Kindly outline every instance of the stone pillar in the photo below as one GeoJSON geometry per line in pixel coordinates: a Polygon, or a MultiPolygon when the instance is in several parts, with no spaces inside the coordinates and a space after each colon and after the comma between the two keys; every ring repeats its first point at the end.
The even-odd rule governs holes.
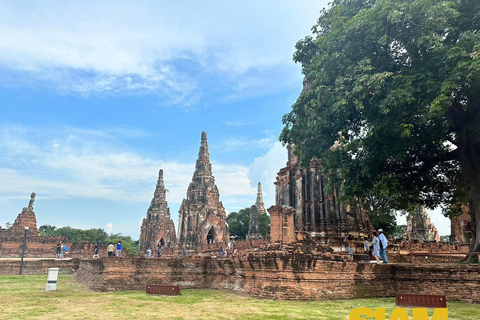
{"type": "Polygon", "coordinates": [[[286,206],[271,206],[268,210],[271,216],[271,222],[270,237],[272,242],[292,243],[296,241],[295,230],[295,225],[294,221],[295,215],[296,210],[292,207],[286,206]]]}

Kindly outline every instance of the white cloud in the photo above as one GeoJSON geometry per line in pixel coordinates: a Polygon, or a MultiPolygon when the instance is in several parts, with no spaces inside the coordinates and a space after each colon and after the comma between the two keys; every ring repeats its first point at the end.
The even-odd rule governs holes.
{"type": "MultiPolygon", "coordinates": [[[[170,203],[180,203],[185,196],[194,170],[194,163],[185,163],[148,158],[135,152],[115,138],[115,132],[128,133],[129,129],[116,130],[112,129],[107,132],[69,128],[65,131],[57,130],[41,130],[43,137],[37,141],[39,130],[16,127],[2,127],[0,131],[0,179],[0,199],[23,197],[25,192],[35,191],[45,199],[78,198],[110,200],[129,203],[150,202],[158,176],[158,170],[163,168],[165,184],[168,190],[167,199],[170,203]]],[[[214,174],[222,196],[255,196],[255,190],[250,185],[247,166],[235,164],[213,163],[214,174]]]]}
{"type": "Polygon", "coordinates": [[[213,162],[212,165],[213,170],[213,174],[216,178],[216,183],[222,196],[243,196],[248,195],[253,197],[253,203],[255,198],[256,193],[256,189],[251,187],[250,182],[248,175],[249,170],[248,167],[240,165],[225,165],[213,162]]]}
{"type": "Polygon", "coordinates": [[[224,123],[230,126],[239,127],[245,126],[257,123],[254,121],[248,120],[244,120],[236,119],[238,120],[227,121],[224,123]]]}
{"type": "Polygon", "coordinates": [[[112,234],[113,229],[113,225],[112,223],[108,223],[108,224],[104,226],[104,228],[107,233],[108,234],[112,234]]]}
{"type": "Polygon", "coordinates": [[[277,138],[273,131],[268,130],[264,130],[263,133],[265,137],[257,139],[253,139],[245,137],[231,137],[233,136],[228,137],[218,146],[213,146],[224,152],[228,152],[236,150],[242,150],[256,148],[265,148],[271,146],[277,138]]]}
{"type": "Polygon", "coordinates": [[[275,142],[268,152],[264,155],[255,159],[253,163],[249,167],[249,171],[248,176],[251,182],[252,187],[257,187],[257,183],[261,181],[265,205],[267,208],[270,206],[275,204],[275,188],[274,184],[278,171],[282,168],[286,166],[287,158],[287,149],[279,142],[275,142]]]}
{"type": "Polygon", "coordinates": [[[222,1],[196,2],[144,1],[140,4],[129,1],[87,1],[63,3],[56,1],[44,1],[40,3],[0,2],[0,69],[12,71],[16,81],[29,81],[55,87],[61,91],[88,94],[103,92],[114,94],[124,94],[148,92],[165,94],[175,103],[188,104],[199,100],[198,88],[206,77],[216,76],[221,78],[238,92],[237,96],[257,94],[270,90],[276,90],[300,81],[299,66],[294,66],[291,59],[296,41],[308,34],[320,11],[327,1],[245,1],[235,4],[222,1]]]}

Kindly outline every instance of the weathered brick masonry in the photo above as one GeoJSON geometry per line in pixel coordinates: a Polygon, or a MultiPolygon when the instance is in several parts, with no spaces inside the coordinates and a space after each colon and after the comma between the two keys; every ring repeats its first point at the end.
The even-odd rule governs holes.
{"type": "MultiPolygon", "coordinates": [[[[56,245],[62,238],[39,236],[27,236],[25,255],[28,258],[54,258],[56,254],[56,245]]],[[[18,234],[6,232],[5,234],[0,234],[0,258],[17,258],[21,257],[22,250],[23,246],[24,236],[18,234]]],[[[87,242],[79,242],[73,243],[64,241],[63,244],[69,248],[69,253],[64,255],[65,257],[76,258],[85,258],[92,257],[94,248],[94,244],[87,242]]],[[[107,252],[106,248],[108,244],[99,244],[99,252],[100,256],[106,256],[107,252]]]]}
{"type": "MultiPolygon", "coordinates": [[[[22,274],[27,275],[33,275],[46,274],[49,268],[60,268],[60,274],[72,274],[78,269],[79,263],[79,259],[67,259],[61,260],[47,259],[39,260],[25,259],[22,270],[22,274]]],[[[12,259],[10,260],[0,260],[0,275],[18,275],[20,267],[20,259],[12,259]]]]}
{"type": "Polygon", "coordinates": [[[91,260],[81,260],[79,269],[76,274],[77,280],[96,290],[106,291],[111,290],[144,290],[147,284],[165,284],[178,285],[184,288],[209,288],[234,291],[266,298],[311,300],[328,299],[345,299],[361,297],[380,297],[393,296],[396,292],[408,293],[445,294],[448,300],[457,300],[480,304],[480,267],[471,265],[430,265],[424,266],[368,264],[327,260],[319,255],[268,253],[266,254],[253,254],[241,257],[211,257],[189,256],[184,258],[172,257],[158,259],[122,258],[91,260]]]}

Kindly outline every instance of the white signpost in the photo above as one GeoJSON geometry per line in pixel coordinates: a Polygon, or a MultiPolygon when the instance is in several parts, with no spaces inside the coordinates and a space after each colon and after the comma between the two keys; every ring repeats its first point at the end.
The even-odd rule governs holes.
{"type": "Polygon", "coordinates": [[[48,269],[47,278],[47,282],[46,286],[45,291],[56,291],[57,282],[58,276],[59,268],[50,268],[48,269]]]}

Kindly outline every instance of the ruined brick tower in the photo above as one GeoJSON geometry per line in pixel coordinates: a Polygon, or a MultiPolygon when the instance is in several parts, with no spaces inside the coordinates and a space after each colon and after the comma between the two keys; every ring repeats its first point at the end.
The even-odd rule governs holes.
{"type": "Polygon", "coordinates": [[[255,239],[263,237],[260,232],[259,223],[259,214],[266,214],[264,206],[261,184],[259,181],[257,192],[257,197],[255,205],[251,206],[249,225],[249,231],[248,229],[247,239],[255,239]]]}
{"type": "Polygon", "coordinates": [[[257,192],[257,196],[255,205],[257,208],[259,214],[266,214],[266,211],[264,207],[263,196],[262,191],[262,187],[260,181],[258,184],[257,192]]]}
{"type": "Polygon", "coordinates": [[[212,169],[209,158],[207,139],[206,133],[202,132],[201,139],[201,143],[194,173],[190,184],[187,190],[187,198],[183,200],[179,212],[179,245],[189,247],[210,243],[227,242],[229,237],[226,226],[226,213],[222,203],[219,199],[219,192],[212,174],[212,169]]]}
{"type": "Polygon", "coordinates": [[[29,228],[28,234],[32,236],[37,235],[38,233],[35,212],[34,214],[33,207],[34,203],[36,194],[33,192],[31,195],[28,207],[24,207],[21,212],[18,216],[13,224],[8,230],[13,233],[22,234],[25,232],[25,226],[29,228]]]}
{"type": "Polygon", "coordinates": [[[429,216],[424,206],[417,206],[414,212],[409,213],[407,220],[407,225],[404,236],[405,240],[431,241],[440,241],[440,237],[436,228],[431,221],[429,216]]]}
{"type": "Polygon", "coordinates": [[[348,233],[360,236],[368,235],[371,227],[368,217],[361,207],[360,202],[354,199],[348,202],[341,199],[342,193],[341,189],[328,193],[325,187],[328,180],[322,173],[320,160],[312,159],[306,167],[300,167],[299,160],[294,154],[293,146],[288,146],[288,159],[287,166],[279,171],[276,180],[276,205],[268,209],[271,216],[271,230],[270,234],[272,241],[291,242],[310,239],[332,242],[339,242],[348,233]]]}
{"type": "Polygon", "coordinates": [[[159,170],[159,175],[156,186],[155,192],[146,216],[142,222],[139,244],[139,252],[144,252],[149,248],[153,250],[157,247],[158,241],[163,246],[167,248],[174,247],[176,244],[176,235],[174,223],[170,216],[170,214],[166,199],[166,193],[163,176],[163,170],[159,170]]]}
{"type": "Polygon", "coordinates": [[[461,205],[461,209],[462,213],[459,217],[450,217],[451,223],[451,231],[450,242],[454,243],[463,244],[471,244],[472,238],[472,221],[469,209],[467,205],[461,205]]]}

